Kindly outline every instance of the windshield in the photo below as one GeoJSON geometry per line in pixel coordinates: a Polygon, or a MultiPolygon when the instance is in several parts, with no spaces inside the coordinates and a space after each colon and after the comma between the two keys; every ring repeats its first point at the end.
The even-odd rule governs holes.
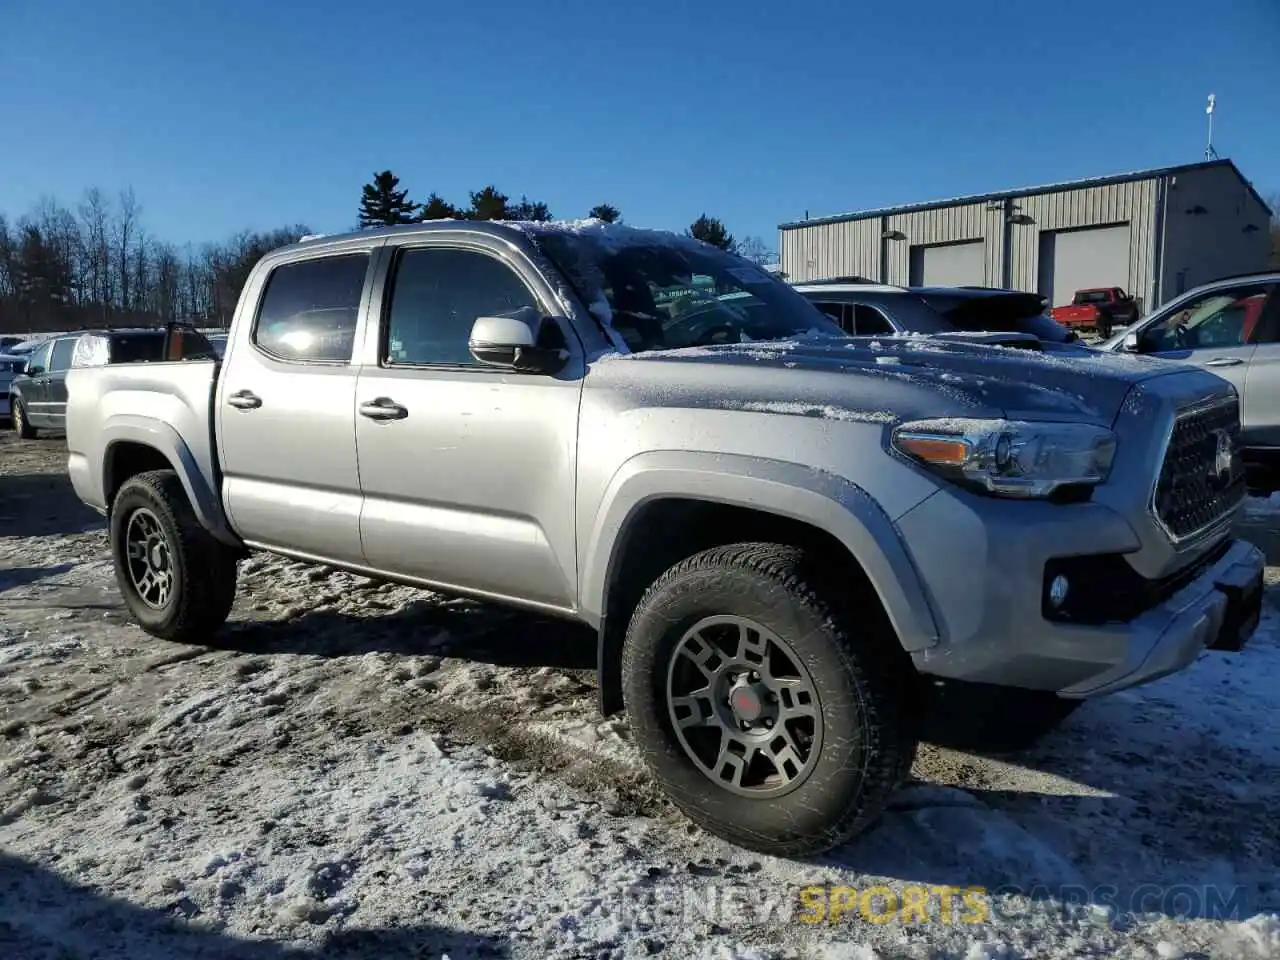
{"type": "Polygon", "coordinates": [[[631,352],[717,344],[773,340],[809,335],[846,338],[844,331],[791,287],[745,259],[690,240],[648,231],[619,230],[580,232],[546,231],[536,235],[537,244],[590,306],[593,314],[617,332],[631,352]]]}
{"type": "Polygon", "coordinates": [[[1110,299],[1108,290],[1086,290],[1077,292],[1075,299],[1075,304],[1088,304],[1106,302],[1110,299]]]}
{"type": "Polygon", "coordinates": [[[1043,313],[1042,298],[1034,294],[1003,293],[990,296],[963,296],[929,295],[925,297],[926,303],[945,318],[955,329],[964,331],[1011,332],[1032,334],[1043,341],[1063,343],[1078,340],[1076,334],[1043,313]]]}

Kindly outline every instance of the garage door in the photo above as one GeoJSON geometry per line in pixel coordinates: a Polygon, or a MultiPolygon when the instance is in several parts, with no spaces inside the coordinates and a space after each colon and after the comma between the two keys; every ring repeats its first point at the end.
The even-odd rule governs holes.
{"type": "Polygon", "coordinates": [[[912,246],[910,253],[910,285],[915,286],[948,286],[983,285],[985,281],[985,248],[983,240],[969,242],[934,246],[912,246]]]}
{"type": "Polygon", "coordinates": [[[1055,306],[1069,303],[1076,289],[1117,286],[1129,289],[1130,226],[1126,224],[1117,226],[1045,233],[1040,234],[1040,267],[1039,292],[1055,306]]]}

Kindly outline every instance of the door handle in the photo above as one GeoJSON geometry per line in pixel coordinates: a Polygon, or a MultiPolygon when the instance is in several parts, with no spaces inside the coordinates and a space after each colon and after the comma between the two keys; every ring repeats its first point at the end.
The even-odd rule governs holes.
{"type": "Polygon", "coordinates": [[[1243,362],[1240,358],[1221,357],[1208,360],[1205,365],[1211,367],[1221,367],[1238,365],[1243,362]]]}
{"type": "Polygon", "coordinates": [[[380,397],[373,400],[362,403],[358,409],[361,415],[374,420],[395,420],[407,418],[408,410],[387,397],[380,397]]]}
{"type": "Polygon", "coordinates": [[[262,403],[261,399],[251,391],[247,390],[241,390],[229,396],[227,402],[232,406],[244,410],[254,409],[260,407],[262,403]]]}

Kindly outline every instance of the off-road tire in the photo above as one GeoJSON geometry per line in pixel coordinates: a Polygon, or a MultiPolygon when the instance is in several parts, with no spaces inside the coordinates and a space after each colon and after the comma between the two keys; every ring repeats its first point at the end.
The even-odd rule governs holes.
{"type": "Polygon", "coordinates": [[[16,398],[11,398],[10,409],[10,416],[13,427],[19,437],[23,439],[37,439],[38,430],[30,425],[29,418],[21,401],[16,398]]]}
{"type": "Polygon", "coordinates": [[[110,531],[111,552],[118,586],[135,621],[145,632],[163,640],[192,644],[206,643],[227,619],[236,594],[238,555],[211,535],[199,524],[179,478],[172,469],[139,473],[126,481],[117,492],[111,512],[110,531]],[[166,603],[159,610],[142,599],[128,571],[126,534],[129,520],[140,509],[149,511],[158,520],[173,568],[173,588],[166,603]]]}
{"type": "Polygon", "coordinates": [[[938,746],[976,753],[1010,753],[1031,748],[1066,720],[1085,701],[1058,697],[1054,692],[991,685],[948,681],[932,685],[923,697],[925,710],[921,735],[923,739],[938,746]]]}
{"type": "Polygon", "coordinates": [[[913,696],[918,680],[876,597],[867,584],[833,583],[801,548],[767,543],[740,543],[703,551],[673,566],[645,592],[630,621],[622,652],[623,697],[635,741],[651,773],[683,814],[709,832],[745,848],[778,856],[803,856],[822,852],[845,842],[874,822],[910,771],[917,744],[913,696]],[[791,647],[812,679],[825,729],[822,745],[808,775],[788,793],[774,798],[743,796],[715,783],[692,761],[676,737],[667,702],[666,678],[669,658],[687,629],[707,616],[743,616],[774,632],[791,647]]]}

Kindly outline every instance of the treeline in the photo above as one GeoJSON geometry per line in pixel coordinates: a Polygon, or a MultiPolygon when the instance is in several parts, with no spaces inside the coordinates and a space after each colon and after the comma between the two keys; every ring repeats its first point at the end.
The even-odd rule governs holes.
{"type": "Polygon", "coordinates": [[[87,190],[73,210],[50,198],[43,199],[32,212],[12,222],[0,213],[0,332],[57,331],[104,325],[157,325],[176,319],[209,326],[227,326],[251,266],[267,251],[295,241],[309,231],[303,224],[260,233],[245,231],[221,242],[179,248],[149,235],[143,222],[141,206],[130,189],[113,198],[95,188],[87,190]]]}
{"type": "MultiPolygon", "coordinates": [[[[374,174],[370,182],[363,186],[358,208],[357,225],[359,229],[443,219],[506,221],[547,221],[555,218],[546,202],[532,200],[524,195],[515,200],[492,184],[469,193],[467,204],[454,204],[433,191],[421,202],[410,199],[408,188],[402,187],[399,177],[388,169],[374,174]]],[[[736,239],[719,219],[702,214],[688,226],[686,234],[761,263],[776,263],[776,257],[758,237],[736,239]]],[[[621,211],[613,204],[603,203],[591,208],[585,216],[613,223],[622,221],[621,211]]]]}
{"type": "MultiPolygon", "coordinates": [[[[0,333],[47,332],[108,325],[159,325],[175,319],[213,328],[228,326],[242,288],[253,265],[268,251],[293,242],[312,231],[303,223],[263,232],[243,231],[223,241],[178,247],[151,235],[144,226],[142,207],[131,188],[112,198],[98,188],[90,188],[72,208],[52,198],[42,199],[32,211],[13,220],[0,213],[0,333]]],[[[522,196],[517,201],[491,185],[470,193],[466,205],[454,205],[434,192],[421,202],[412,201],[393,173],[384,170],[362,189],[357,221],[359,227],[448,218],[486,220],[551,220],[549,205],[522,196]]],[[[690,224],[686,233],[764,264],[777,260],[759,238],[736,239],[720,220],[703,214],[690,224]]],[[[590,209],[586,216],[621,223],[622,211],[604,202],[590,209]]]]}

